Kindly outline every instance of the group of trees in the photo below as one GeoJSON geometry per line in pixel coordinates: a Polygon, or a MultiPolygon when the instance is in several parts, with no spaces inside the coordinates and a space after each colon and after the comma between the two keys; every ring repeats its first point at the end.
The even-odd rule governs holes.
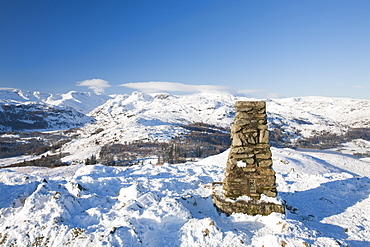
{"type": "Polygon", "coordinates": [[[311,137],[298,139],[293,147],[298,148],[305,148],[324,149],[340,147],[342,143],[349,142],[356,139],[370,140],[370,128],[350,128],[342,135],[331,133],[328,131],[318,131],[314,133],[311,137]]]}
{"type": "Polygon", "coordinates": [[[319,149],[327,149],[331,148],[340,147],[342,143],[349,142],[356,139],[370,140],[370,128],[350,128],[346,130],[343,134],[336,134],[329,131],[313,131],[313,134],[309,137],[302,137],[300,129],[295,129],[288,131],[284,131],[283,125],[272,124],[270,131],[270,145],[278,147],[300,148],[319,149]]]}
{"type": "MultiPolygon", "coordinates": [[[[171,140],[166,142],[150,141],[138,141],[121,143],[109,144],[103,146],[98,156],[93,155],[85,160],[86,165],[100,163],[108,165],[129,165],[138,164],[143,158],[153,157],[157,158],[156,164],[171,163],[180,163],[197,158],[201,158],[220,153],[230,147],[230,130],[202,123],[196,123],[182,126],[188,132],[171,140]]],[[[40,158],[11,165],[14,166],[43,166],[54,167],[66,164],[61,161],[63,154],[59,153],[55,153],[62,145],[70,140],[67,136],[71,134],[62,132],[56,133],[30,132],[0,132],[0,158],[12,157],[27,154],[39,155],[49,151],[54,154],[40,157],[40,158]]],[[[307,148],[324,149],[336,147],[340,147],[341,143],[359,139],[370,140],[370,128],[350,128],[342,135],[334,134],[327,131],[316,132],[311,137],[305,138],[301,138],[292,143],[292,135],[299,135],[299,131],[296,133],[287,133],[277,126],[273,126],[272,130],[270,130],[270,144],[274,146],[297,148],[307,148]]]]}
{"type": "Polygon", "coordinates": [[[111,165],[129,165],[137,163],[141,159],[149,157],[157,157],[157,164],[170,163],[178,163],[185,162],[190,159],[205,157],[219,153],[230,147],[230,135],[228,130],[226,129],[202,123],[196,123],[194,124],[182,126],[189,131],[188,133],[177,137],[167,142],[147,141],[137,141],[130,143],[105,145],[101,150],[98,161],[104,164],[111,165]]]}
{"type": "Polygon", "coordinates": [[[55,133],[33,132],[18,132],[12,131],[10,132],[0,132],[0,158],[4,158],[17,156],[24,155],[39,155],[44,153],[48,151],[54,152],[67,142],[71,140],[61,133],[55,133]]]}
{"type": "Polygon", "coordinates": [[[66,154],[58,153],[60,154],[50,155],[45,155],[47,156],[42,155],[40,158],[31,160],[25,160],[22,162],[9,165],[5,166],[2,166],[2,168],[11,167],[18,167],[31,166],[50,167],[55,167],[69,165],[66,163],[62,162],[62,160],[61,158],[68,154],[64,153],[66,154]]]}

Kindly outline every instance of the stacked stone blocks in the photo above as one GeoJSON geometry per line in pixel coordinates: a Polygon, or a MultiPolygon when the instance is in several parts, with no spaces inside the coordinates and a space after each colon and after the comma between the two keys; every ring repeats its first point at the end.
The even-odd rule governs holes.
{"type": "Polygon", "coordinates": [[[236,113],[234,121],[231,127],[231,135],[232,143],[226,166],[225,174],[225,178],[223,182],[223,195],[216,195],[214,192],[214,201],[217,207],[225,212],[242,212],[250,214],[268,214],[272,212],[284,212],[284,206],[271,203],[260,203],[257,201],[261,198],[261,194],[271,197],[276,197],[277,194],[275,180],[275,173],[272,167],[272,161],[269,140],[269,132],[267,126],[266,107],[266,103],[262,101],[239,101],[235,103],[236,113]],[[228,202],[227,198],[234,200],[243,195],[247,195],[253,199],[252,202],[246,203],[240,202],[232,203],[228,202]]]}
{"type": "Polygon", "coordinates": [[[234,122],[231,128],[231,137],[232,141],[231,148],[227,163],[224,184],[225,196],[234,199],[243,195],[247,195],[258,200],[262,194],[272,197],[276,197],[275,174],[271,167],[272,163],[269,141],[269,132],[267,127],[266,108],[265,102],[261,101],[239,101],[235,103],[236,113],[234,122]]]}

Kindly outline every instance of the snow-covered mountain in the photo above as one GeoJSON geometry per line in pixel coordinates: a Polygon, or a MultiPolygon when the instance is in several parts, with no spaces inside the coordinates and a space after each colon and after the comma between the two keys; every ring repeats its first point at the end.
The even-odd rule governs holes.
{"type": "Polygon", "coordinates": [[[84,115],[96,107],[102,104],[111,97],[107,96],[88,93],[81,93],[72,91],[66,94],[56,94],[56,95],[38,92],[32,92],[14,89],[10,90],[0,90],[0,130],[21,130],[44,129],[48,130],[59,129],[64,129],[80,127],[87,123],[91,123],[95,119],[84,115]]]}
{"type": "MultiPolygon", "coordinates": [[[[175,137],[190,132],[183,125],[199,122],[228,128],[234,119],[234,105],[237,100],[257,100],[252,98],[239,97],[228,94],[199,94],[178,96],[163,93],[159,94],[146,94],[139,92],[135,92],[130,95],[116,95],[112,97],[87,93],[70,92],[66,94],[54,95],[37,92],[29,92],[18,90],[0,90],[0,97],[0,116],[2,110],[2,125],[6,122],[28,127],[36,126],[35,122],[43,129],[47,128],[51,129],[82,126],[72,142],[66,144],[61,151],[71,153],[69,159],[65,157],[65,162],[82,161],[93,153],[97,155],[103,145],[115,143],[124,143],[138,140],[147,141],[167,141],[175,137]],[[87,113],[88,117],[76,112],[87,113]],[[22,114],[14,114],[21,110],[22,114]],[[37,117],[41,122],[36,122],[37,117]],[[6,108],[9,112],[3,112],[6,108]],[[13,120],[8,118],[14,116],[13,120]],[[59,107],[56,111],[55,107],[59,107]]],[[[275,144],[283,141],[288,143],[292,143],[322,133],[328,133],[341,135],[351,128],[370,128],[370,100],[342,98],[308,97],[295,98],[275,99],[267,100],[268,123],[271,134],[271,139],[275,144]]]]}
{"type": "Polygon", "coordinates": [[[40,130],[67,129],[84,126],[87,123],[92,123],[94,119],[71,108],[65,108],[43,104],[34,104],[7,105],[2,105],[0,109],[0,130],[6,131],[15,130],[30,130],[35,129],[40,130]]]}
{"type": "Polygon", "coordinates": [[[98,106],[106,102],[111,97],[106,95],[98,95],[93,93],[87,92],[81,92],[71,91],[67,93],[63,94],[53,94],[40,92],[36,91],[32,92],[24,90],[14,89],[0,89],[0,105],[6,104],[10,104],[12,105],[17,104],[34,103],[32,104],[41,103],[52,106],[67,107],[72,108],[84,114],[89,112],[98,106]]]}
{"type": "Polygon", "coordinates": [[[334,133],[341,133],[349,128],[370,128],[370,100],[366,100],[346,98],[312,97],[296,97],[294,98],[289,98],[269,100],[267,103],[267,109],[271,126],[276,125],[282,126],[285,130],[295,129],[299,130],[304,137],[312,136],[312,132],[327,131],[334,133]]]}
{"type": "MultiPolygon", "coordinates": [[[[176,96],[167,94],[145,94],[138,91],[130,95],[118,95],[91,111],[88,115],[96,119],[95,123],[84,126],[79,132],[80,138],[75,140],[64,147],[64,151],[72,153],[76,150],[98,151],[100,146],[110,143],[121,143],[134,140],[165,141],[187,132],[181,125],[199,122],[225,127],[229,127],[233,120],[235,111],[233,106],[237,100],[257,100],[252,98],[238,97],[227,94],[203,94],[176,96]]],[[[310,137],[316,133],[325,132],[337,134],[342,134],[350,128],[370,128],[370,101],[344,98],[303,97],[299,98],[273,99],[267,100],[268,124],[271,131],[278,130],[290,142],[300,139],[310,137]]],[[[79,151],[78,157],[87,157],[79,151]]]]}
{"type": "MultiPolygon", "coordinates": [[[[124,126],[129,123],[134,123],[140,128],[146,128],[170,125],[179,125],[200,122],[223,127],[229,127],[233,120],[235,110],[234,107],[235,102],[239,100],[257,100],[252,98],[238,97],[227,94],[202,94],[178,96],[163,94],[150,95],[138,92],[134,92],[131,96],[119,95],[91,111],[89,115],[98,120],[97,124],[110,122],[117,126],[124,126]]],[[[323,131],[327,131],[335,133],[341,133],[349,128],[370,127],[370,101],[345,98],[303,97],[299,98],[290,98],[266,100],[267,104],[268,120],[270,129],[279,128],[287,132],[292,133],[298,132],[301,136],[306,137],[310,136],[314,132],[323,131]]]]}

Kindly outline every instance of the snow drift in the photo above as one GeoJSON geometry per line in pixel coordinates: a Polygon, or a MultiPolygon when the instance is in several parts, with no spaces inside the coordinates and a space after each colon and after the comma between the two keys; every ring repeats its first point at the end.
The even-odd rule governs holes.
{"type": "Polygon", "coordinates": [[[25,168],[0,169],[0,190],[2,198],[0,205],[0,243],[5,246],[15,245],[22,246],[214,246],[368,246],[370,237],[370,178],[369,163],[338,154],[328,154],[320,152],[301,152],[289,149],[273,149],[274,168],[277,173],[279,199],[286,202],[287,214],[283,215],[275,213],[268,216],[250,216],[242,214],[234,214],[229,217],[219,213],[213,205],[211,195],[211,182],[222,181],[227,152],[191,163],[157,166],[150,164],[150,159],[145,161],[144,165],[128,167],[110,167],[99,165],[88,166],[78,165],[51,169],[26,167],[25,168]]]}

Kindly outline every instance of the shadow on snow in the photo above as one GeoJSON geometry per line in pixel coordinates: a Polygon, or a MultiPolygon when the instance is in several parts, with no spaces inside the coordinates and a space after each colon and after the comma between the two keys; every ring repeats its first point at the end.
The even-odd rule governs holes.
{"type": "Polygon", "coordinates": [[[339,180],[321,184],[319,187],[305,191],[291,192],[281,192],[280,195],[286,202],[286,206],[287,218],[289,218],[303,222],[308,226],[319,231],[319,234],[337,239],[343,239],[355,246],[364,246],[364,244],[370,244],[370,242],[353,241],[347,240],[348,236],[344,228],[336,225],[320,222],[325,218],[343,213],[349,208],[362,201],[368,198],[370,193],[370,179],[366,177],[355,177],[344,180],[339,180]]]}

